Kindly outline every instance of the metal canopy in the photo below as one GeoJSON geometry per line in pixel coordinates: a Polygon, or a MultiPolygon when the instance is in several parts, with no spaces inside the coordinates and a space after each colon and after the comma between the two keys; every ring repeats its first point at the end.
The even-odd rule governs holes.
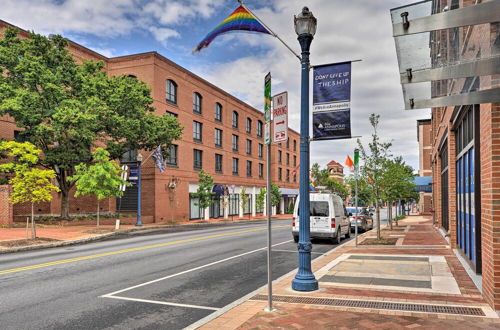
{"type": "Polygon", "coordinates": [[[439,1],[426,0],[391,10],[400,77],[406,110],[412,109],[496,102],[500,101],[500,91],[492,76],[500,73],[500,28],[492,28],[491,24],[499,24],[500,0],[494,0],[461,8],[461,1],[452,0],[448,2],[451,8],[439,1]]]}

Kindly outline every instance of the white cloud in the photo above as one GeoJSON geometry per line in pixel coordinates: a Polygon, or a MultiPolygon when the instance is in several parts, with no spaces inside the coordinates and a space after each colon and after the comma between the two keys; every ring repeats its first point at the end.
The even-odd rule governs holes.
{"type": "Polygon", "coordinates": [[[153,26],[148,29],[151,33],[152,33],[156,40],[158,40],[165,48],[167,45],[167,41],[171,38],[179,38],[180,34],[175,30],[167,28],[158,28],[153,26]]]}
{"type": "MultiPolygon", "coordinates": [[[[316,64],[358,59],[364,60],[353,64],[352,99],[351,122],[353,135],[362,135],[362,141],[365,145],[371,137],[372,131],[368,118],[371,113],[377,113],[381,115],[379,131],[382,141],[393,141],[392,154],[402,155],[409,164],[418,170],[418,146],[416,136],[416,119],[429,117],[429,110],[403,111],[404,107],[398,73],[389,9],[404,4],[404,0],[384,1],[374,1],[356,0],[345,2],[327,0],[305,1],[277,0],[273,2],[274,11],[269,8],[253,11],[298,53],[300,50],[293,27],[293,15],[299,13],[305,3],[318,19],[318,29],[311,48],[311,62],[316,64]]],[[[227,63],[222,63],[208,67],[191,67],[194,71],[229,92],[245,100],[260,110],[263,104],[263,80],[266,73],[271,70],[273,77],[273,94],[285,90],[289,90],[290,117],[289,121],[292,128],[298,131],[300,120],[300,66],[298,60],[276,39],[266,35],[250,35],[242,34],[238,36],[225,36],[222,41],[215,42],[209,47],[248,47],[249,56],[227,63]],[[265,55],[252,56],[252,48],[259,45],[269,47],[265,55]]],[[[319,141],[311,143],[311,162],[317,162],[324,165],[333,159],[342,163],[358,144],[354,140],[319,141]]]]}

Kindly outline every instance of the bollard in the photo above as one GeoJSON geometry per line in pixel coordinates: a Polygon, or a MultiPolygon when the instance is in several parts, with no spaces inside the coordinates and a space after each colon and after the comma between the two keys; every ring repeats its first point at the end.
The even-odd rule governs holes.
{"type": "Polygon", "coordinates": [[[120,219],[116,219],[115,228],[115,230],[118,230],[120,227],[120,219]]]}

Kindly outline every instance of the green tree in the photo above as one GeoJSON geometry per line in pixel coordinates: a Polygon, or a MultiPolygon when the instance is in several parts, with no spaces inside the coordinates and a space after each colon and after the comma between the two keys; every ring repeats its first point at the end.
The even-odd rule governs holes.
{"type": "Polygon", "coordinates": [[[95,195],[97,199],[97,214],[96,227],[99,228],[100,212],[100,202],[102,199],[114,197],[119,197],[123,195],[123,191],[120,190],[120,185],[125,185],[130,186],[131,184],[121,178],[122,170],[116,162],[109,159],[109,152],[102,148],[98,148],[92,153],[93,159],[93,164],[89,165],[82,163],[75,167],[75,174],[67,180],[76,183],[76,190],[75,197],[82,195],[95,195]]]}
{"type": "Polygon", "coordinates": [[[311,167],[311,175],[314,179],[316,187],[317,186],[325,186],[326,182],[329,178],[329,172],[327,168],[323,169],[322,170],[320,166],[318,163],[314,163],[311,167]]]}
{"type": "Polygon", "coordinates": [[[202,168],[198,174],[199,181],[198,179],[199,185],[197,191],[193,193],[193,197],[198,198],[198,202],[195,204],[203,210],[204,216],[207,208],[213,204],[213,200],[212,198],[214,194],[213,189],[214,185],[214,181],[212,176],[204,171],[202,168]]]}
{"type": "Polygon", "coordinates": [[[332,178],[329,178],[324,181],[323,185],[329,190],[334,193],[338,195],[343,199],[341,200],[346,200],[349,194],[349,192],[345,185],[332,178]]]}
{"type": "Polygon", "coordinates": [[[12,204],[28,202],[31,203],[31,238],[36,239],[36,232],[34,216],[34,204],[41,202],[46,202],[52,200],[52,191],[59,191],[59,188],[53,185],[52,182],[55,177],[55,172],[51,170],[45,170],[34,167],[37,163],[41,151],[35,148],[35,146],[28,142],[20,143],[14,141],[0,142],[0,154],[4,154],[8,157],[13,158],[14,162],[5,163],[0,165],[0,172],[12,174],[15,175],[8,181],[12,186],[12,193],[10,200],[12,204]]]}
{"type": "Polygon", "coordinates": [[[30,32],[29,38],[19,38],[17,29],[6,29],[0,41],[0,115],[8,114],[16,121],[16,125],[23,129],[21,135],[42,150],[44,158],[39,161],[43,167],[54,170],[61,193],[61,217],[69,218],[69,192],[75,183],[67,178],[74,176],[76,167],[79,163],[92,164],[92,151],[98,146],[105,146],[112,159],[117,159],[130,150],[153,150],[159,145],[165,147],[181,136],[182,128],[175,118],[166,115],[160,116],[154,114],[150,88],[144,83],[131,77],[121,76],[108,77],[103,62],[84,61],[79,66],[67,50],[67,40],[58,35],[47,37],[30,32]]]}
{"type": "Polygon", "coordinates": [[[385,164],[390,155],[389,150],[392,144],[391,142],[381,142],[377,131],[379,123],[380,116],[373,113],[369,118],[370,123],[373,128],[372,140],[368,144],[368,148],[364,147],[359,139],[357,140],[360,151],[360,154],[364,164],[360,169],[361,173],[365,177],[370,188],[371,196],[375,204],[376,210],[377,234],[377,239],[381,240],[380,225],[380,204],[382,197],[382,182],[385,171],[385,164]]]}
{"type": "Polygon", "coordinates": [[[281,198],[282,198],[281,193],[279,186],[272,184],[271,187],[271,205],[276,207],[277,206],[280,204],[281,198]]]}
{"type": "MultiPolygon", "coordinates": [[[[401,199],[409,199],[415,196],[415,185],[414,181],[413,168],[405,163],[401,156],[385,161],[385,171],[381,181],[382,189],[382,198],[390,205],[395,201],[401,199]]],[[[392,207],[388,207],[388,221],[392,230],[392,207]]]]}
{"type": "MultiPolygon", "coordinates": [[[[372,199],[372,194],[369,187],[368,180],[361,175],[358,175],[358,204],[367,206],[373,203],[371,197],[372,199]]],[[[354,200],[355,192],[355,180],[354,176],[349,176],[345,178],[346,185],[349,187],[350,195],[354,200]]]]}
{"type": "Polygon", "coordinates": [[[264,188],[262,189],[260,189],[260,190],[256,197],[256,206],[258,210],[263,210],[264,208],[265,201],[266,195],[266,189],[264,188]]]}
{"type": "MultiPolygon", "coordinates": [[[[242,188],[240,192],[240,200],[241,208],[243,209],[243,213],[248,206],[249,202],[249,197],[246,192],[246,187],[242,187],[242,188]]],[[[251,212],[250,214],[249,218],[250,220],[251,212]]]]}

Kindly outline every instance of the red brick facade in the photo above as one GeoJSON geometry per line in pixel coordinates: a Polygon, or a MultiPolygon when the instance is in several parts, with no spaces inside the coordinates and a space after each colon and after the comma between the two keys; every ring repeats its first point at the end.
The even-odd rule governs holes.
{"type": "MultiPolygon", "coordinates": [[[[431,156],[433,183],[433,196],[435,219],[440,226],[447,227],[451,247],[463,255],[473,270],[482,275],[483,296],[493,308],[500,311],[500,103],[469,105],[471,106],[432,108],[431,134],[432,152],[431,156]],[[464,181],[466,185],[474,182],[474,191],[461,189],[457,179],[471,171],[470,167],[471,161],[474,165],[474,172],[470,178],[471,182],[464,181]],[[469,140],[458,139],[461,135],[460,127],[470,112],[469,119],[473,123],[467,130],[469,140]],[[466,242],[462,236],[464,230],[469,230],[470,240],[475,239],[477,244],[466,242]],[[477,225],[459,225],[472,215],[475,219],[477,225]],[[463,159],[472,149],[474,157],[468,158],[465,163],[465,169],[456,166],[464,166],[463,159]],[[474,261],[466,251],[475,248],[472,253],[476,259],[474,261]],[[460,213],[461,208],[465,208],[465,219],[460,213]],[[442,166],[447,161],[448,166],[442,166]],[[444,179],[448,180],[445,186],[444,179]],[[447,191],[447,196],[443,195],[447,191]]],[[[476,59],[480,50],[482,57],[498,54],[498,50],[492,50],[498,40],[498,23],[478,25],[471,29],[467,27],[459,28],[461,59],[476,59]]],[[[475,79],[480,89],[486,89],[500,86],[499,76],[482,76],[475,79]]],[[[460,91],[467,83],[466,79],[457,79],[453,87],[454,92],[460,91]]],[[[460,7],[474,5],[475,1],[460,1],[460,7]]],[[[440,7],[451,6],[451,1],[441,1],[440,7]]],[[[446,48],[446,38],[441,40],[446,48]]]]}
{"type": "Polygon", "coordinates": [[[9,201],[9,198],[12,190],[10,185],[0,185],[0,226],[11,226],[13,223],[13,209],[12,205],[9,201]]]}
{"type": "MultiPolygon", "coordinates": [[[[258,122],[263,120],[263,113],[155,52],[112,58],[107,58],[70,41],[69,50],[78,60],[85,59],[102,60],[109,75],[132,75],[152,88],[153,104],[158,115],[170,114],[175,116],[184,128],[182,140],[173,142],[177,147],[177,163],[167,166],[165,173],[160,173],[149,156],[150,152],[140,151],[145,161],[142,167],[142,215],[156,222],[171,221],[184,221],[190,219],[189,202],[189,193],[195,191],[198,180],[198,170],[194,168],[194,149],[201,151],[202,157],[202,168],[213,176],[216,184],[231,186],[235,185],[234,193],[239,194],[241,187],[246,187],[247,194],[252,195],[252,203],[255,204],[255,195],[265,186],[266,178],[265,166],[266,160],[266,148],[262,146],[262,155],[259,155],[259,144],[263,144],[263,130],[257,135],[258,122]],[[167,102],[166,95],[167,80],[173,81],[177,85],[176,102],[167,102]],[[193,101],[194,93],[201,95],[201,113],[193,112],[193,101]],[[194,121],[202,124],[201,140],[194,138],[194,121]],[[215,145],[215,129],[222,130],[222,142],[220,146],[215,145]],[[222,171],[216,171],[215,164],[216,153],[222,156],[222,171]],[[215,119],[215,111],[216,103],[222,105],[222,116],[220,121],[215,119]],[[233,135],[238,136],[238,151],[233,151],[233,135]],[[233,127],[233,111],[238,113],[238,127],[233,127]],[[233,158],[238,159],[238,173],[233,173],[233,158]],[[251,124],[247,131],[247,119],[251,124]],[[247,153],[247,143],[251,145],[247,153]],[[247,166],[252,169],[247,174],[247,166]],[[259,167],[263,169],[259,177],[259,167]]],[[[299,142],[300,136],[296,131],[289,130],[289,143],[272,146],[272,182],[283,188],[298,189],[299,142]],[[277,158],[281,152],[281,161],[277,158]]],[[[95,212],[95,201],[92,197],[70,198],[70,214],[95,212]]],[[[56,193],[52,202],[39,204],[35,211],[39,214],[58,214],[60,210],[60,198],[56,193]]],[[[14,137],[15,123],[7,117],[3,117],[0,123],[0,137],[10,139],[14,137]]],[[[112,199],[102,204],[102,212],[116,212],[116,201],[112,199]]],[[[14,214],[19,215],[28,213],[23,205],[15,207],[14,214]]],[[[10,24],[0,21],[0,32],[10,24]]],[[[257,213],[254,205],[251,214],[257,213]]]]}
{"type": "MultiPolygon", "coordinates": [[[[417,139],[419,143],[419,177],[432,177],[431,156],[432,147],[431,142],[431,119],[425,120],[417,120],[417,139]]],[[[432,192],[419,192],[419,213],[424,215],[428,215],[432,214],[432,192]]]]}

